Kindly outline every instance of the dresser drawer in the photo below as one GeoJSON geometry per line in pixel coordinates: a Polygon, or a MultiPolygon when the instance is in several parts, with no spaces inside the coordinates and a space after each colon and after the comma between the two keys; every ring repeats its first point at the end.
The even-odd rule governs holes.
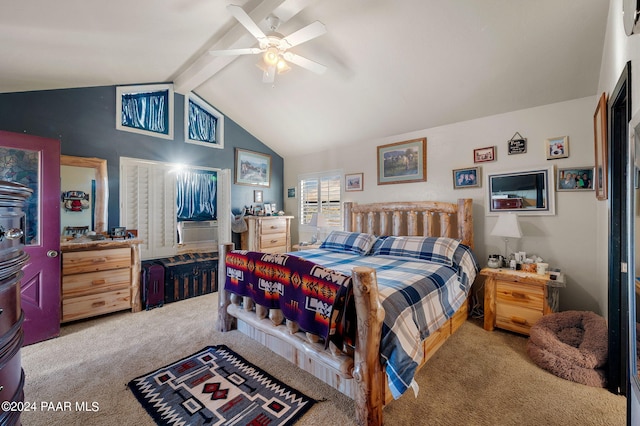
{"type": "Polygon", "coordinates": [[[63,322],[85,318],[121,310],[130,309],[131,305],[131,301],[130,288],[125,289],[100,293],[91,295],[69,298],[62,301],[63,322]]]}
{"type": "Polygon", "coordinates": [[[129,268],[131,265],[131,248],[118,248],[116,249],[95,250],[72,252],[64,252],[62,262],[62,270],[64,275],[68,275],[82,273],[124,268],[129,268]]]}
{"type": "Polygon", "coordinates": [[[544,304],[544,288],[541,286],[497,280],[496,283],[496,302],[497,306],[506,305],[510,305],[522,308],[526,308],[538,310],[542,312],[544,304]]]}
{"type": "Polygon", "coordinates": [[[276,219],[263,219],[261,222],[261,234],[276,234],[281,233],[286,234],[287,230],[287,219],[283,218],[276,219]]]}
{"type": "Polygon", "coordinates": [[[262,235],[260,238],[260,251],[266,251],[266,249],[282,247],[285,250],[287,243],[287,233],[282,233],[280,234],[276,234],[262,235]]]}
{"type": "Polygon", "coordinates": [[[62,298],[67,298],[114,290],[125,289],[131,285],[131,274],[130,269],[119,269],[106,272],[96,272],[63,276],[62,281],[62,298]]]}
{"type": "Polygon", "coordinates": [[[543,315],[542,310],[537,310],[519,307],[508,304],[496,304],[496,326],[508,330],[529,335],[529,330],[543,315]]]}

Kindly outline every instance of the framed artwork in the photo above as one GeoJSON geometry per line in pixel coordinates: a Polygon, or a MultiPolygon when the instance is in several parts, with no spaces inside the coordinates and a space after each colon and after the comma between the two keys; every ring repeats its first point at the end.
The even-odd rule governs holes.
{"type": "Polygon", "coordinates": [[[546,140],[546,150],[547,160],[550,160],[564,158],[569,158],[569,140],[568,136],[562,136],[558,137],[550,138],[546,140]]]}
{"type": "Polygon", "coordinates": [[[265,203],[264,205],[264,209],[265,215],[271,215],[272,213],[272,208],[270,203],[265,203]]]}
{"type": "Polygon", "coordinates": [[[195,94],[190,92],[185,98],[184,118],[185,142],[220,149],[224,148],[224,116],[209,104],[195,94]]]}
{"type": "Polygon", "coordinates": [[[481,186],[481,167],[468,167],[470,168],[454,169],[453,172],[453,185],[454,189],[471,188],[476,188],[481,186]]]}
{"type": "Polygon", "coordinates": [[[488,162],[496,160],[495,146],[488,147],[475,149],[474,150],[474,163],[488,162]]]}
{"type": "Polygon", "coordinates": [[[512,138],[508,142],[508,155],[519,154],[526,153],[527,149],[527,139],[522,137],[517,131],[512,138]]]}
{"type": "Polygon", "coordinates": [[[287,194],[288,198],[295,198],[295,187],[292,187],[287,189],[287,194]]]}
{"type": "Polygon", "coordinates": [[[411,140],[384,145],[377,147],[377,161],[378,185],[417,182],[426,181],[426,165],[427,161],[426,146],[426,138],[420,138],[411,140]]]}
{"type": "Polygon", "coordinates": [[[121,86],[116,87],[116,129],[166,139],[173,139],[174,113],[174,93],[172,84],[157,84],[153,85],[121,86]]]}
{"type": "Polygon", "coordinates": [[[254,203],[262,203],[263,201],[263,191],[261,190],[254,190],[254,203]]]}
{"type": "Polygon", "coordinates": [[[238,148],[235,148],[235,184],[270,187],[271,162],[271,155],[259,153],[238,148]]]}
{"type": "Polygon", "coordinates": [[[352,174],[345,174],[345,191],[349,192],[352,191],[363,191],[363,173],[356,173],[352,174]]]}
{"type": "Polygon", "coordinates": [[[558,168],[556,179],[557,191],[590,191],[594,190],[594,181],[595,167],[591,166],[592,167],[580,167],[558,168]]]}
{"type": "Polygon", "coordinates": [[[606,93],[602,93],[597,105],[594,115],[594,135],[595,157],[595,169],[594,184],[597,200],[605,200],[609,197],[607,193],[608,183],[607,179],[608,173],[608,158],[607,153],[608,149],[607,132],[607,97],[606,93]]]}

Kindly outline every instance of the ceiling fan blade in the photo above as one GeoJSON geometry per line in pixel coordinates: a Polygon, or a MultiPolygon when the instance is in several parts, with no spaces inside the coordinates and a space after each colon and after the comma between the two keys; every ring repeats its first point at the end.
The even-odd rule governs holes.
{"type": "Polygon", "coordinates": [[[215,50],[208,51],[208,53],[214,56],[231,56],[251,54],[258,54],[263,52],[263,50],[259,48],[243,48],[241,49],[215,50]]]}
{"type": "Polygon", "coordinates": [[[321,64],[290,52],[285,52],[284,59],[292,63],[316,73],[317,74],[323,74],[327,69],[327,67],[321,64]]]}
{"type": "Polygon", "coordinates": [[[276,66],[269,66],[264,69],[263,76],[263,83],[273,83],[275,79],[276,70],[276,66]]]}
{"type": "Polygon", "coordinates": [[[280,41],[288,44],[287,48],[295,46],[317,37],[326,33],[326,28],[324,24],[319,21],[316,21],[287,36],[280,41]]]}
{"type": "Polygon", "coordinates": [[[257,25],[244,10],[242,7],[235,5],[231,4],[226,7],[229,11],[236,19],[241,24],[259,41],[264,40],[267,38],[263,31],[257,25]]]}

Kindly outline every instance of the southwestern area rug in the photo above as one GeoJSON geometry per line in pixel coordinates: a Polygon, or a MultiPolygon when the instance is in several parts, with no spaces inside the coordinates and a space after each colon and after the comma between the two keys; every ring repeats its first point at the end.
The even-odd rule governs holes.
{"type": "Polygon", "coordinates": [[[286,385],[250,363],[224,345],[207,347],[188,357],[130,381],[128,386],[146,410],[159,425],[291,425],[313,405],[316,401],[286,385]]]}

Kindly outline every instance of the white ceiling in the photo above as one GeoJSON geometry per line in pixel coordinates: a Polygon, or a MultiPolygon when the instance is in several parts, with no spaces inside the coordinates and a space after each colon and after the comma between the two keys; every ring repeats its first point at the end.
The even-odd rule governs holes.
{"type": "Polygon", "coordinates": [[[329,146],[365,141],[485,116],[584,97],[596,94],[609,4],[607,0],[179,0],[117,0],[99,1],[67,0],[0,0],[0,92],[9,92],[173,81],[179,94],[192,90],[284,157],[323,150],[329,146]],[[321,76],[294,66],[289,73],[276,77],[275,86],[263,83],[261,72],[255,65],[260,57],[216,58],[204,53],[211,48],[254,47],[257,42],[225,9],[228,3],[240,4],[268,32],[264,18],[274,8],[283,21],[278,31],[286,36],[318,19],[326,25],[327,34],[292,48],[293,52],[328,66],[328,71],[321,76]]]}

